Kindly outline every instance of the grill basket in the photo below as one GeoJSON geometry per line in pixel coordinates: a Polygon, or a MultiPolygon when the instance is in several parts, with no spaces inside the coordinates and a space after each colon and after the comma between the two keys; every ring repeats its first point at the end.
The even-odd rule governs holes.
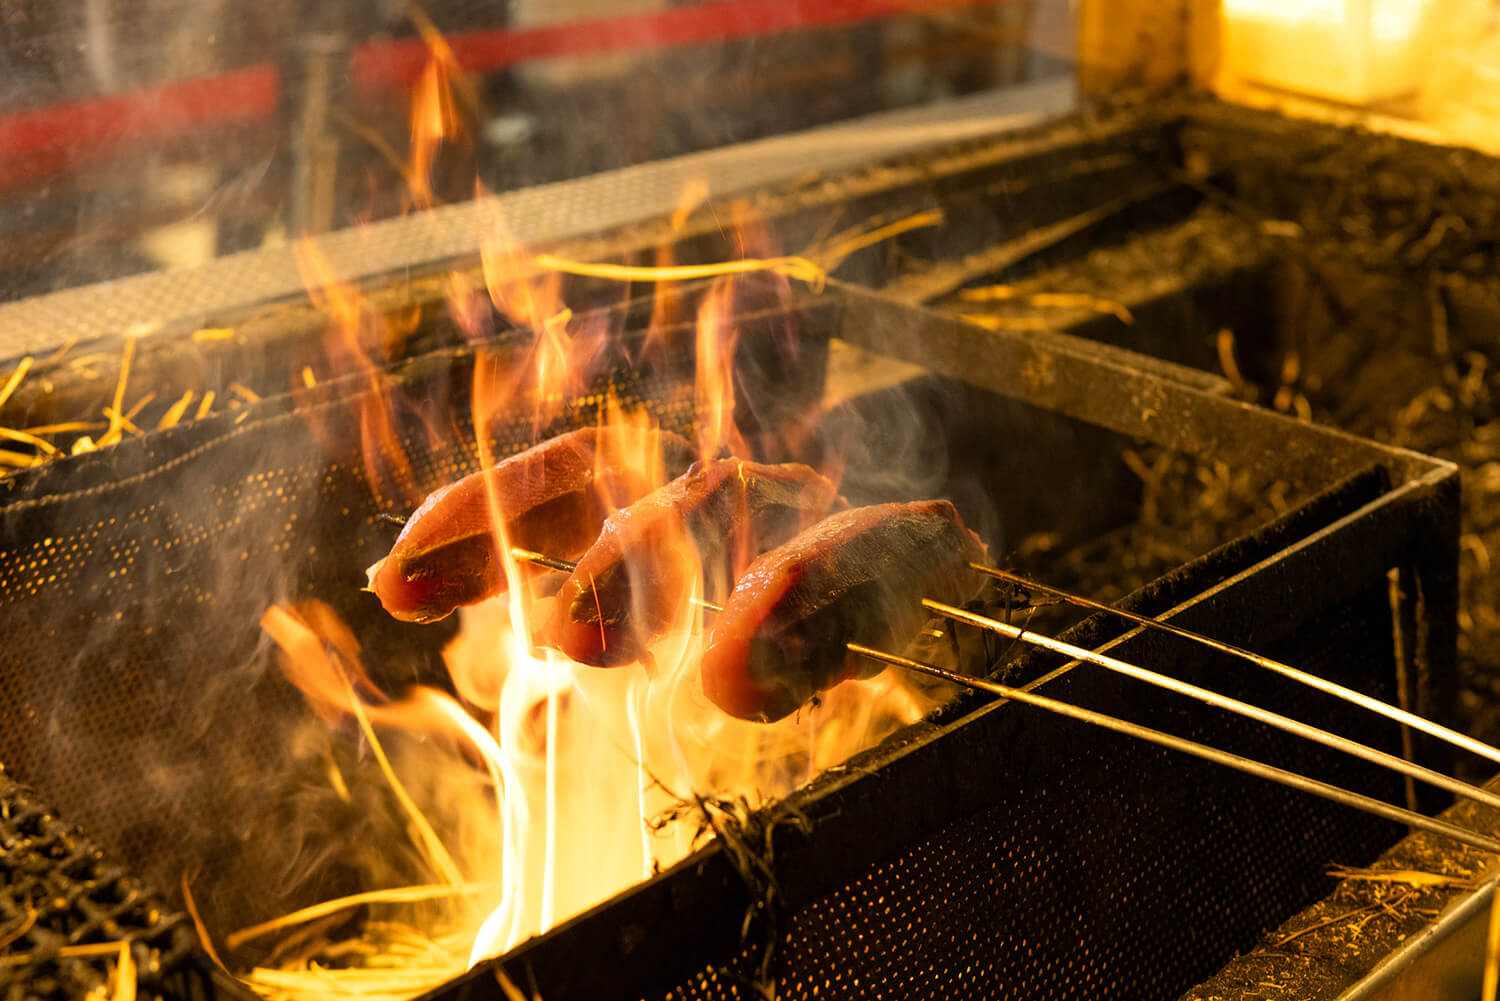
{"type": "MultiPolygon", "coordinates": [[[[774,834],[779,923],[742,928],[754,893],[715,846],[439,991],[437,997],[503,997],[495,970],[546,998],[747,998],[769,939],[778,997],[1163,996],[1183,991],[1318,894],[1328,861],[1364,862],[1400,836],[1391,825],[1016,706],[966,696],[761,815],[774,834]]],[[[1,515],[0,602],[20,630],[0,653],[0,758],[142,879],[173,894],[186,876],[214,935],[361,887],[361,871],[339,859],[339,843],[397,843],[403,835],[378,800],[317,798],[330,756],[358,788],[375,787],[349,733],[323,728],[280,676],[256,622],[271,601],[317,596],[352,623],[382,686],[441,682],[444,629],[392,623],[360,589],[363,568],[388,549],[393,530],[378,515],[403,507],[391,489],[372,492],[358,459],[357,407],[369,386],[351,377],[14,477],[1,515]]],[[[889,490],[877,465],[915,427],[929,446],[922,493],[954,497],[1003,554],[1034,533],[1055,532],[1072,549],[1139,519],[1143,492],[1122,458],[1127,448],[1166,448],[1206,467],[1225,463],[1290,499],[1288,511],[1234,529],[1126,601],[1144,613],[1177,609],[1177,620],[1441,718],[1451,701],[1453,633],[1438,618],[1396,663],[1389,570],[1432,607],[1452,607],[1457,485],[1451,466],[1249,409],[1220,396],[1216,380],[1058,335],[993,334],[841,286],[786,311],[743,296],[752,346],[794,327],[802,354],[741,357],[750,387],[775,387],[766,427],[818,395],[849,345],[924,372],[845,407],[870,464],[852,463],[844,489],[859,501],[889,490]]],[[[1388,777],[1048,657],[1022,656],[1007,671],[1057,696],[1393,799],[1403,791],[1388,777]]],[[[419,491],[473,469],[469,349],[437,346],[390,369],[410,407],[394,413],[419,491]]],[[[1116,653],[1335,729],[1362,725],[1331,705],[1182,645],[1087,619],[1070,636],[1088,646],[1112,641],[1116,653]]],[[[557,424],[592,420],[606,391],[650,408],[665,426],[687,430],[692,414],[689,354],[642,373],[612,365],[557,424]]],[[[485,429],[501,454],[546,433],[517,412],[485,429]]],[[[623,356],[638,346],[644,305],[605,309],[623,356]]]]}

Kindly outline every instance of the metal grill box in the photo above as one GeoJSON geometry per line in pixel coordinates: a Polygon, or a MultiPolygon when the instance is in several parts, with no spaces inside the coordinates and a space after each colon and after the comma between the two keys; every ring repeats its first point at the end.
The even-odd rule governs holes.
{"type": "MultiPolygon", "coordinates": [[[[15,479],[1,511],[0,600],[15,628],[0,657],[0,760],[134,871],[170,893],[190,873],[214,935],[342,889],[351,874],[316,868],[278,894],[266,893],[284,859],[281,797],[305,777],[287,737],[309,712],[275,672],[256,623],[267,604],[289,595],[322,597],[346,614],[384,682],[434,679],[443,632],[387,621],[357,589],[362,570],[391,538],[356,465],[329,456],[325,442],[358,440],[346,408],[366,390],[353,380],[322,385],[312,400],[279,398],[15,479]],[[324,416],[322,444],[307,428],[308,407],[324,416]]],[[[1402,833],[1355,813],[1014,706],[966,696],[760,815],[774,836],[779,921],[772,939],[777,996],[792,998],[1105,994],[1154,998],[1185,990],[1316,895],[1328,859],[1368,860],[1402,833]]],[[[814,397],[835,383],[856,417],[873,463],[889,435],[919,430],[935,462],[929,493],[988,505],[979,521],[995,547],[1045,577],[1053,553],[1078,553],[1127,531],[1161,500],[1131,470],[1130,454],[1167,454],[1191,471],[1187,502],[1228,469],[1245,516],[1196,535],[1178,563],[1123,601],[1443,719],[1452,708],[1457,482],[1452,466],[1268,413],[1225,398],[1220,380],[1060,334],[992,332],[841,285],[784,313],[820,361],[796,375],[814,397]],[[1397,654],[1394,623],[1421,621],[1397,654]],[[876,389],[861,386],[859,372],[883,374],[876,389]]],[[[546,998],[745,997],[765,943],[762,926],[740,938],[753,892],[715,844],[656,877],[473,972],[438,995],[501,998],[497,969],[546,998]]],[[[1029,655],[1010,663],[1007,676],[1060,697],[1397,800],[1404,790],[1388,777],[1084,668],[1029,655]]],[[[1339,730],[1346,711],[1182,645],[1086,619],[1068,637],[1339,730]]],[[[393,370],[412,395],[441,400],[464,442],[469,352],[435,343],[393,370]]],[[[615,383],[673,427],[690,420],[681,358],[642,375],[615,370],[615,383]]],[[[473,466],[471,452],[427,448],[415,424],[407,430],[417,477],[436,485],[473,466]]],[[[388,819],[330,816],[330,829],[345,837],[398,837],[388,819]]],[[[624,341],[640,332],[641,303],[611,311],[624,341]]],[[[880,488],[855,462],[846,481],[857,497],[880,488]]],[[[521,444],[521,427],[492,427],[501,450],[521,444]]],[[[1372,744],[1397,751],[1395,731],[1366,734],[1372,744]]],[[[1102,577],[1126,586],[1125,566],[1103,566],[1102,577]]]]}

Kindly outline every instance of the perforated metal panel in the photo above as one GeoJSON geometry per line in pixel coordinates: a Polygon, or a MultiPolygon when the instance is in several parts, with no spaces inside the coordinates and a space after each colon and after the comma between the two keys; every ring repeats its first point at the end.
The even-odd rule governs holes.
{"type": "MultiPolygon", "coordinates": [[[[994,735],[1001,746],[990,749],[999,802],[868,868],[851,882],[796,909],[775,951],[775,997],[798,1000],[936,998],[1158,999],[1175,997],[1249,944],[1290,900],[1316,900],[1334,884],[1323,875],[1329,861],[1360,865],[1400,834],[1400,828],[1210,765],[1012,704],[1002,711],[1022,717],[994,735]]],[[[1365,767],[1233,721],[1185,702],[1154,698],[1083,665],[1061,674],[1040,689],[1048,695],[1100,707],[1358,788],[1399,798],[1399,784],[1365,767]]],[[[1322,700],[1312,704],[1289,686],[1268,683],[1228,661],[1201,661],[1190,654],[1185,676],[1340,729],[1360,727],[1359,715],[1322,700]]],[[[1375,588],[1319,627],[1326,639],[1321,652],[1302,645],[1299,656],[1334,677],[1342,654],[1379,660],[1380,589],[1375,588]]],[[[759,996],[750,975],[761,953],[751,947],[730,964],[714,968],[659,996],[663,1001],[748,1001],[759,996]]],[[[921,802],[893,800],[890,810],[921,810],[921,802]]]]}

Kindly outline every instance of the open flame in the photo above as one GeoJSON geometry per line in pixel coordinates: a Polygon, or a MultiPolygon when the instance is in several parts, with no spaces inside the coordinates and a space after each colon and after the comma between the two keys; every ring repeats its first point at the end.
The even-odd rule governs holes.
{"type": "Polygon", "coordinates": [[[733,364],[739,336],[732,320],[732,279],[719,279],[712,290],[706,295],[698,313],[696,346],[695,409],[698,448],[701,455],[714,456],[725,450],[734,455],[746,455],[747,448],[734,423],[733,364]]]}
{"type": "MultiPolygon", "coordinates": [[[[393,699],[368,680],[357,636],[326,606],[314,601],[269,609],[261,624],[279,648],[283,671],[327,722],[356,719],[408,816],[413,841],[437,883],[392,893],[450,900],[431,940],[460,943],[430,973],[438,981],[505,950],[681,859],[700,842],[704,830],[682,806],[697,794],[758,804],[780,798],[863,747],[919,717],[931,704],[893,675],[843,683],[804,711],[771,725],[729,718],[703,696],[696,670],[707,640],[705,607],[690,599],[637,664],[606,669],[582,666],[538,642],[552,614],[552,594],[562,579],[517,563],[494,480],[485,478],[490,529],[507,585],[500,597],[460,610],[461,630],[442,652],[454,693],[419,686],[393,699]],[[435,830],[405,788],[432,776],[401,774],[399,758],[387,758],[378,734],[392,731],[436,737],[453,745],[452,767],[476,778],[450,829],[435,830]]],[[[484,291],[497,312],[531,337],[521,350],[498,350],[487,343],[491,321],[460,274],[450,279],[450,316],[477,346],[471,399],[475,445],[482,469],[495,464],[491,429],[522,414],[536,436],[566,415],[578,416],[578,402],[598,376],[611,338],[603,323],[579,318],[566,307],[561,273],[541,269],[496,217],[481,254],[484,291]]],[[[331,316],[326,361],[335,374],[357,374],[371,391],[360,413],[361,451],[370,486],[382,500],[416,504],[415,480],[393,417],[402,407],[379,362],[380,330],[355,289],[340,283],[311,242],[298,255],[314,298],[331,316]]],[[[698,457],[749,456],[737,419],[734,362],[739,339],[735,299],[743,278],[728,273],[703,295],[696,319],[693,405],[698,457]]],[[[668,481],[661,434],[646,409],[624,405],[611,387],[590,406],[600,437],[595,460],[652,488],[668,481]]],[[[413,203],[431,204],[425,175],[451,126],[450,55],[437,45],[412,107],[413,203]]],[[[803,259],[775,257],[763,232],[741,221],[743,257],[760,254],[774,264],[767,275],[781,288],[803,259]]],[[[702,581],[699,553],[685,531],[665,543],[682,581],[702,581]]],[[[675,315],[677,290],[665,285],[653,315],[658,325],[675,315]]],[[[707,195],[695,188],[684,193],[682,216],[707,195]]],[[[392,994],[413,993],[423,985],[395,977],[392,994]]],[[[605,494],[604,509],[615,510],[623,498],[605,494]]],[[[328,980],[318,979],[313,994],[328,991],[328,980]]],[[[595,476],[601,491],[613,478],[595,476]]]]}
{"type": "MultiPolygon", "coordinates": [[[[377,748],[376,727],[437,735],[468,745],[471,764],[455,758],[454,767],[477,767],[487,774],[492,798],[478,798],[463,810],[464,830],[433,832],[412,805],[414,838],[438,880],[463,896],[447,921],[468,926],[471,948],[446,973],[499,954],[684,857],[699,842],[701,828],[681,806],[693,794],[763,803],[783,796],[877,738],[919,718],[931,705],[892,674],[840,685],[803,713],[768,726],[735,720],[708,703],[699,689],[695,668],[705,639],[701,608],[652,647],[656,668],[595,669],[572,663],[558,653],[530,648],[514,600],[498,599],[463,610],[463,628],[443,652],[458,697],[417,686],[398,700],[387,700],[363,674],[356,640],[324,605],[268,609],[262,625],[281,648],[284,671],[326,719],[353,714],[377,748]]],[[[511,578],[518,593],[528,582],[511,578]]]]}

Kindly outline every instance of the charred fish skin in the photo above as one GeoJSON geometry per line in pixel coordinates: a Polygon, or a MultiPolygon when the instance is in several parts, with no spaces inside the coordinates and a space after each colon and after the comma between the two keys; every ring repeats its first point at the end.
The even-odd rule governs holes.
{"type": "Polygon", "coordinates": [[[779,544],[822,517],[834,503],[837,493],[831,482],[807,466],[796,464],[766,465],[736,458],[698,462],[684,475],[611,517],[559,593],[554,643],[573,660],[592,666],[613,667],[641,660],[652,640],[677,620],[700,578],[688,572],[701,568],[702,591],[711,602],[728,593],[737,574],[760,552],[779,544]]]}
{"type": "Polygon", "coordinates": [[[925,597],[960,605],[976,592],[982,583],[966,564],[984,560],[985,547],[947,500],[876,505],[839,512],[756,560],[740,579],[717,618],[701,667],[704,694],[730,716],[771,723],[792,713],[818,693],[848,678],[874,676],[882,667],[851,655],[845,646],[852,642],[882,649],[901,649],[911,640],[927,617],[920,602],[925,597]]]}
{"type": "Polygon", "coordinates": [[[681,469],[689,452],[688,443],[675,434],[626,427],[590,428],[560,434],[431,493],[408,520],[389,554],[369,570],[370,587],[388,613],[399,620],[425,623],[440,620],[458,608],[501,594],[506,583],[494,536],[486,478],[491,480],[510,544],[572,560],[590,545],[610,511],[647,493],[655,483],[648,473],[613,461],[620,453],[638,455],[659,447],[669,468],[681,469]]]}

